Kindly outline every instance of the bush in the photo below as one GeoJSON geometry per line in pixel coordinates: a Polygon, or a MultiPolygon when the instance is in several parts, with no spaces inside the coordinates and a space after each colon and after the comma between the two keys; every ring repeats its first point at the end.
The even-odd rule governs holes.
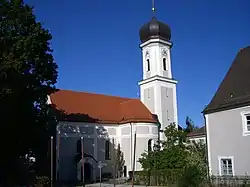
{"type": "Polygon", "coordinates": [[[163,170],[149,171],[151,170],[145,171],[135,171],[135,183],[138,184],[150,186],[165,186],[173,184],[176,184],[178,180],[181,176],[182,170],[178,169],[165,169],[167,170],[163,170]]]}
{"type": "Polygon", "coordinates": [[[50,182],[50,181],[49,177],[45,176],[37,176],[36,179],[36,186],[49,186],[50,182]]]}
{"type": "Polygon", "coordinates": [[[190,166],[184,169],[182,174],[177,183],[177,186],[180,187],[199,187],[203,185],[205,181],[205,177],[206,177],[204,173],[199,167],[195,166],[190,166]]]}

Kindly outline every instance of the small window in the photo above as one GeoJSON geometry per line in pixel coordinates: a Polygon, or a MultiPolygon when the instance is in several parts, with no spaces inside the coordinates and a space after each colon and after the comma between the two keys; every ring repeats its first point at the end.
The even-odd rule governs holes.
{"type": "Polygon", "coordinates": [[[170,120],[169,111],[167,108],[167,120],[169,121],[170,120]]]}
{"type": "Polygon", "coordinates": [[[150,98],[150,89],[147,89],[147,97],[150,98]]]}
{"type": "Polygon", "coordinates": [[[123,168],[124,173],[124,177],[127,177],[127,166],[124,166],[124,170],[123,168]]]}
{"type": "Polygon", "coordinates": [[[150,71],[150,61],[151,60],[147,59],[147,71],[150,71]]]}
{"type": "Polygon", "coordinates": [[[220,175],[233,175],[233,167],[232,158],[220,158],[220,175]]]}
{"type": "Polygon", "coordinates": [[[241,114],[242,118],[243,130],[243,136],[245,136],[250,135],[250,112],[242,112],[241,114]]]}
{"type": "Polygon", "coordinates": [[[163,58],[163,70],[166,71],[166,58],[163,58]]]}
{"type": "Polygon", "coordinates": [[[152,139],[149,139],[148,142],[148,152],[151,152],[152,150],[152,139]]]}
{"type": "Polygon", "coordinates": [[[105,140],[105,160],[110,160],[110,143],[108,139],[106,142],[105,140]]]}
{"type": "Polygon", "coordinates": [[[246,115],[245,116],[246,124],[246,128],[249,133],[250,131],[250,114],[246,115]]]}

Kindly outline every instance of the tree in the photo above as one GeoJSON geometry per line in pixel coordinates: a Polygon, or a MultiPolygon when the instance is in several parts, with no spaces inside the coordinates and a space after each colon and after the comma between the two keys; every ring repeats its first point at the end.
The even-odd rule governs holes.
{"type": "Polygon", "coordinates": [[[190,165],[196,165],[199,163],[204,163],[203,154],[203,150],[205,150],[205,147],[201,147],[201,145],[195,144],[196,145],[190,144],[186,141],[186,137],[187,133],[183,130],[179,130],[177,129],[175,124],[170,124],[165,130],[164,132],[166,137],[166,140],[162,142],[163,148],[163,150],[156,151],[152,152],[146,152],[142,154],[141,158],[139,158],[139,161],[142,165],[143,169],[147,170],[151,170],[155,169],[157,170],[172,169],[182,169],[190,165]]]}
{"type": "Polygon", "coordinates": [[[183,130],[179,130],[177,129],[175,123],[171,124],[167,127],[166,128],[164,132],[166,139],[166,140],[162,142],[164,149],[170,149],[176,147],[181,147],[185,146],[186,138],[186,134],[183,130]]]}
{"type": "Polygon", "coordinates": [[[191,150],[191,154],[189,154],[190,158],[189,157],[189,162],[191,162],[192,158],[194,162],[197,162],[193,164],[199,165],[201,164],[202,166],[200,167],[202,167],[207,164],[207,159],[206,148],[206,144],[205,144],[201,142],[195,142],[195,141],[189,144],[189,149],[191,150]]]}
{"type": "Polygon", "coordinates": [[[47,166],[44,162],[47,154],[48,146],[48,137],[54,133],[56,122],[51,109],[47,104],[47,96],[56,91],[55,86],[57,79],[57,66],[53,58],[50,43],[52,36],[49,31],[43,28],[41,23],[36,21],[36,17],[33,13],[33,8],[24,3],[22,0],[2,0],[0,3],[0,104],[1,132],[5,132],[1,135],[0,142],[1,149],[6,151],[0,160],[0,180],[6,186],[13,185],[9,183],[20,183],[20,180],[27,180],[22,176],[24,167],[20,164],[27,154],[32,154],[37,158],[36,165],[37,171],[40,166],[47,166]]]}
{"type": "Polygon", "coordinates": [[[186,160],[188,153],[189,155],[185,142],[186,134],[184,131],[180,130],[177,129],[175,124],[170,124],[164,131],[166,138],[167,136],[166,141],[162,141],[163,149],[163,150],[156,151],[152,152],[147,152],[143,153],[141,158],[139,158],[139,161],[142,165],[143,169],[150,170],[178,169],[180,169],[184,166],[186,165],[186,160]]]}
{"type": "Polygon", "coordinates": [[[178,181],[178,186],[196,186],[201,184],[204,180],[206,176],[206,169],[205,148],[204,144],[194,143],[194,144],[189,142],[186,137],[188,133],[186,129],[180,130],[177,129],[175,124],[170,124],[164,131],[167,140],[161,142],[164,149],[151,152],[144,152],[139,160],[144,170],[149,171],[147,175],[159,175],[158,177],[168,178],[171,173],[175,175],[179,175],[178,181]],[[176,168],[178,172],[175,174],[176,168]]]}
{"type": "Polygon", "coordinates": [[[120,145],[119,143],[118,145],[116,159],[116,165],[118,177],[121,177],[124,170],[124,165],[125,163],[124,156],[121,150],[120,145]]]}
{"type": "Polygon", "coordinates": [[[187,116],[186,119],[186,127],[184,131],[188,133],[192,132],[197,129],[199,129],[193,124],[195,123],[191,120],[192,119],[187,116]]]}

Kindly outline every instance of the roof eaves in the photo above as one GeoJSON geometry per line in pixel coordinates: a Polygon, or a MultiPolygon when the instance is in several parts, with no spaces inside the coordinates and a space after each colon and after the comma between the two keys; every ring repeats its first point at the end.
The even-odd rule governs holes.
{"type": "Polygon", "coordinates": [[[243,107],[248,106],[250,105],[250,100],[248,101],[236,103],[225,105],[223,105],[215,107],[210,107],[212,108],[206,107],[202,112],[204,115],[213,113],[217,112],[221,112],[222,111],[234,109],[243,107]]]}

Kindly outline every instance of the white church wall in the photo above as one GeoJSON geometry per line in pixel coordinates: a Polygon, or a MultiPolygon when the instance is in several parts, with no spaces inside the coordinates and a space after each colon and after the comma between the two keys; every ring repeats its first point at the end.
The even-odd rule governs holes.
{"type": "MultiPolygon", "coordinates": [[[[146,105],[150,112],[157,115],[161,126],[161,130],[163,130],[171,123],[175,122],[178,127],[177,104],[176,87],[177,81],[173,79],[172,75],[171,64],[171,51],[172,43],[170,42],[155,38],[156,39],[150,39],[140,44],[142,52],[143,70],[143,80],[139,81],[141,101],[146,105]],[[148,72],[148,58],[150,63],[150,75],[148,72]],[[149,95],[152,91],[153,94],[149,95]]],[[[163,132],[160,135],[160,139],[163,140],[166,138],[163,132]]]]}
{"type": "Polygon", "coordinates": [[[171,79],[172,78],[171,67],[171,59],[170,48],[171,44],[162,40],[156,39],[152,39],[142,44],[141,43],[142,50],[143,70],[143,80],[147,79],[156,75],[167,77],[171,79]],[[163,70],[163,58],[167,59],[166,60],[166,70],[163,70]],[[148,59],[149,61],[150,65],[150,69],[148,72],[148,59]]]}
{"type": "Polygon", "coordinates": [[[153,81],[145,84],[141,84],[141,89],[140,87],[141,94],[141,98],[142,102],[146,105],[151,112],[152,113],[157,114],[159,120],[162,125],[162,126],[163,131],[167,125],[174,122],[178,125],[177,107],[176,88],[176,84],[173,84],[173,82],[159,81],[153,81]],[[152,89],[154,90],[154,94],[148,95],[147,89],[152,89]],[[155,105],[152,108],[151,105],[155,105]]]}
{"type": "Polygon", "coordinates": [[[62,179],[66,181],[69,181],[75,178],[76,174],[76,171],[75,166],[76,162],[74,162],[75,158],[76,150],[76,146],[77,139],[74,137],[69,137],[65,138],[60,138],[60,144],[64,146],[60,146],[60,150],[59,152],[60,158],[59,162],[60,166],[60,170],[59,175],[60,179],[62,179]]]}
{"type": "MultiPolygon", "coordinates": [[[[97,160],[107,164],[103,169],[103,173],[113,173],[114,160],[112,148],[117,149],[118,142],[124,155],[125,165],[127,168],[127,175],[128,177],[128,172],[132,170],[133,158],[134,137],[135,129],[137,132],[136,163],[135,168],[137,170],[142,170],[141,166],[138,161],[142,153],[148,149],[148,140],[158,138],[158,129],[155,123],[131,123],[119,125],[112,124],[108,125],[108,124],[103,125],[91,123],[67,122],[59,122],[58,129],[60,133],[59,162],[59,173],[60,179],[65,180],[73,180],[77,175],[77,165],[75,161],[75,157],[77,153],[77,142],[82,136],[84,139],[84,152],[92,156],[97,160]],[[110,159],[105,159],[105,145],[106,141],[110,141],[110,159]],[[112,145],[112,141],[113,137],[115,145],[112,145]]],[[[99,171],[97,165],[92,167],[96,169],[93,176],[99,177],[99,171]]]]}
{"type": "MultiPolygon", "coordinates": [[[[77,172],[77,164],[75,158],[77,154],[77,140],[78,142],[82,136],[84,139],[84,153],[88,154],[94,157],[95,161],[91,163],[95,163],[95,166],[91,165],[94,173],[93,176],[99,177],[99,171],[97,166],[97,162],[100,161],[107,164],[107,166],[103,168],[103,173],[108,173],[106,172],[112,173],[113,160],[112,159],[112,146],[110,143],[110,160],[105,159],[105,141],[111,141],[112,136],[109,136],[107,128],[99,124],[90,123],[68,122],[59,122],[58,128],[60,133],[59,156],[59,176],[60,180],[64,180],[67,181],[71,180],[75,180],[77,175],[76,170],[77,172]]],[[[113,127],[113,131],[111,128],[111,135],[116,127],[113,127]]]]}
{"type": "Polygon", "coordinates": [[[142,56],[143,62],[143,79],[145,79],[151,77],[152,68],[151,67],[151,58],[152,58],[150,54],[151,54],[150,48],[147,48],[142,51],[143,58],[142,56]],[[150,69],[148,72],[148,61],[149,60],[150,69]]]}
{"type": "Polygon", "coordinates": [[[171,62],[171,56],[170,49],[171,49],[169,45],[164,45],[166,44],[159,43],[159,51],[158,55],[160,62],[158,67],[157,65],[157,69],[158,71],[160,76],[166,77],[170,79],[172,79],[171,62]],[[166,70],[164,70],[163,65],[163,58],[167,59],[166,60],[166,70]]]}
{"type": "Polygon", "coordinates": [[[144,68],[143,75],[144,73],[143,78],[145,79],[149,78],[157,74],[157,68],[156,64],[153,65],[154,62],[155,64],[155,59],[157,58],[158,54],[157,55],[158,45],[155,43],[153,43],[148,46],[146,47],[148,48],[143,49],[143,62],[144,66],[143,66],[144,68]],[[148,60],[149,62],[150,69],[148,69],[148,60]]]}
{"type": "Polygon", "coordinates": [[[154,82],[148,82],[150,83],[140,85],[140,96],[141,100],[144,104],[150,111],[152,114],[156,114],[157,113],[157,109],[158,109],[156,105],[157,101],[156,102],[157,97],[154,96],[158,95],[158,91],[155,87],[155,86],[154,82]]]}
{"type": "Polygon", "coordinates": [[[161,93],[160,103],[162,104],[162,109],[167,108],[169,112],[169,120],[164,122],[163,124],[176,123],[177,126],[178,122],[177,105],[177,97],[176,88],[176,84],[165,82],[157,82],[158,86],[160,87],[161,93]]]}
{"type": "Polygon", "coordinates": [[[158,127],[153,123],[131,123],[133,124],[129,124],[123,125],[121,126],[121,130],[122,134],[120,138],[122,143],[121,144],[121,148],[124,154],[125,159],[125,163],[127,167],[127,172],[132,171],[133,167],[133,163],[134,143],[134,136],[135,130],[137,134],[136,149],[136,159],[135,170],[137,171],[142,170],[141,164],[137,161],[145,151],[148,151],[148,141],[151,139],[157,140],[158,138],[158,127]],[[126,133],[123,134],[123,128],[126,133]]]}
{"type": "Polygon", "coordinates": [[[127,174],[128,176],[128,172],[132,170],[133,158],[133,132],[134,134],[133,127],[133,123],[128,123],[130,124],[126,124],[120,125],[120,129],[121,133],[120,139],[121,145],[121,149],[124,155],[125,164],[127,168],[127,174]]]}
{"type": "Polygon", "coordinates": [[[153,86],[151,87],[147,87],[149,88],[144,89],[144,94],[142,94],[146,97],[144,97],[144,101],[143,101],[144,103],[153,114],[155,111],[155,99],[154,101],[155,95],[155,90],[153,86]]]}
{"type": "Polygon", "coordinates": [[[135,161],[136,159],[135,170],[138,171],[139,171],[143,169],[141,165],[138,161],[142,154],[143,153],[148,151],[148,144],[149,140],[154,140],[151,142],[155,142],[156,143],[158,139],[158,126],[157,128],[156,124],[152,124],[138,123],[134,125],[134,131],[135,129],[137,133],[136,150],[136,154],[135,161]]]}

